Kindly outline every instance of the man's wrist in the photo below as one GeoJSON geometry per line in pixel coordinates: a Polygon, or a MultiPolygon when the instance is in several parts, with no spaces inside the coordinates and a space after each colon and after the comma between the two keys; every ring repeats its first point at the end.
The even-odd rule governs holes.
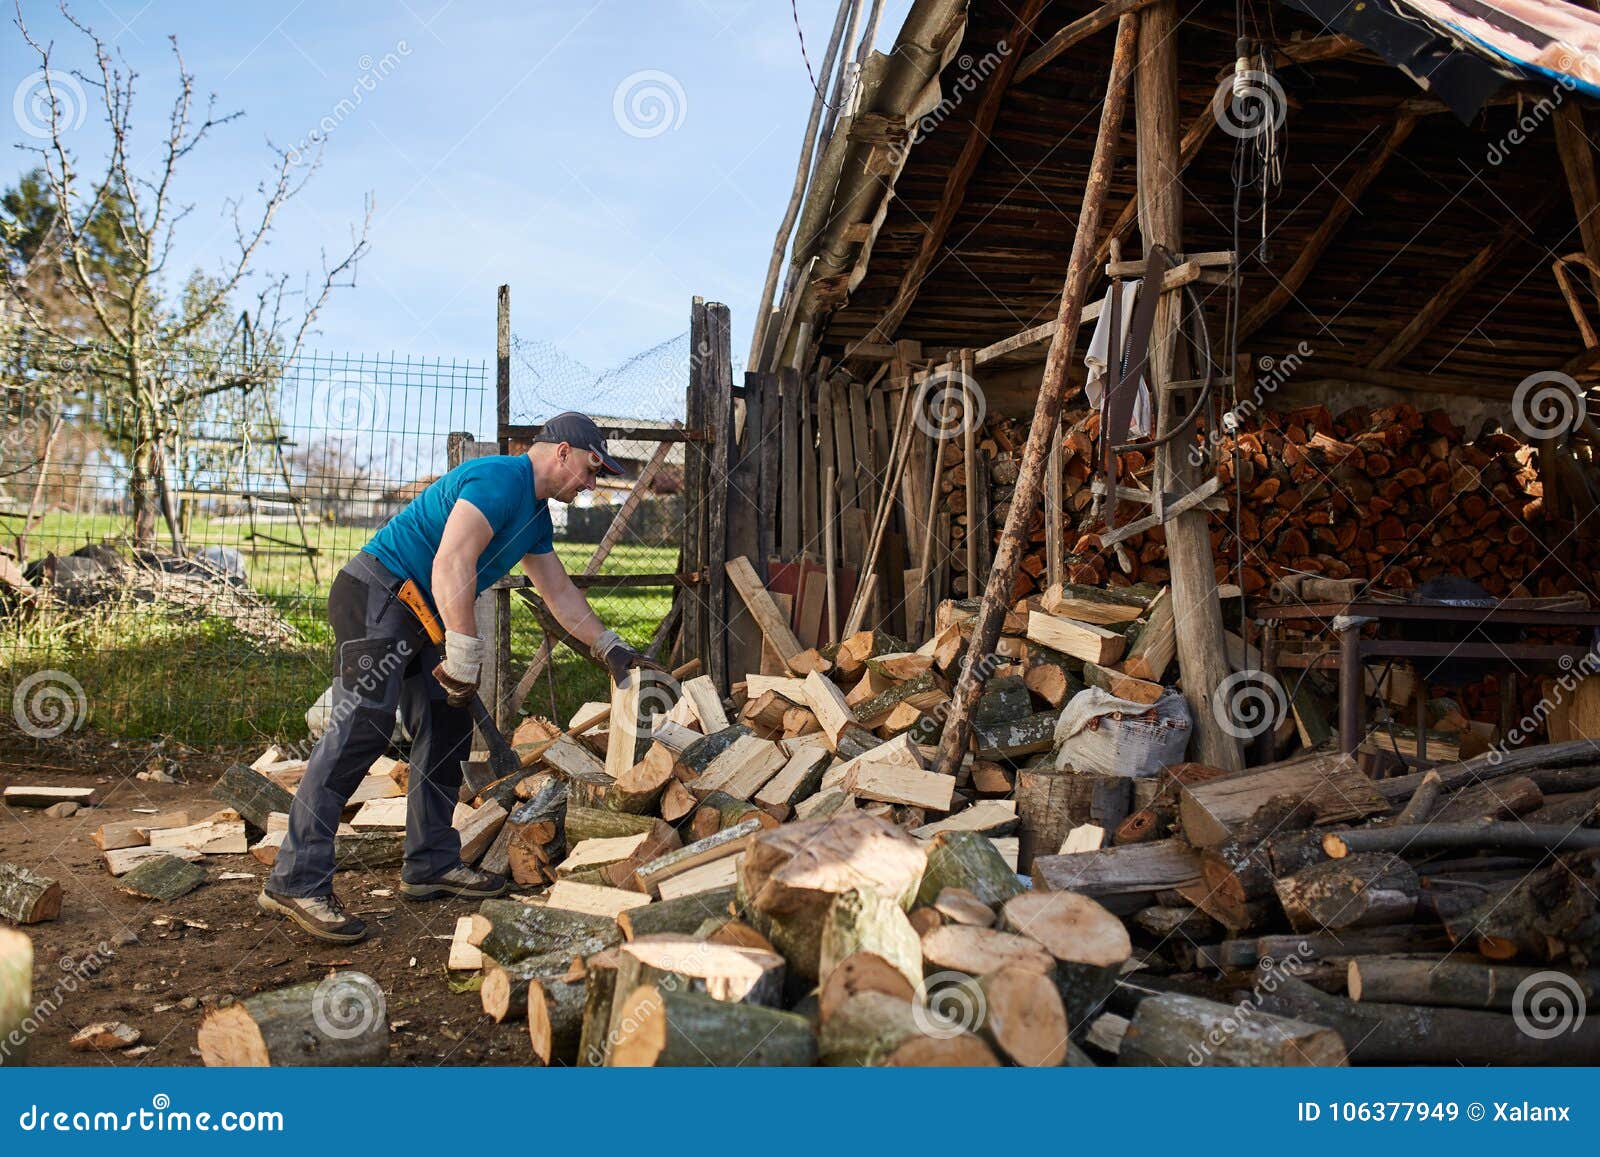
{"type": "Polygon", "coordinates": [[[477,636],[446,629],[445,655],[442,665],[444,672],[452,678],[463,683],[477,683],[481,669],[482,643],[477,636]]]}
{"type": "Polygon", "coordinates": [[[613,630],[607,629],[597,636],[591,646],[591,655],[598,659],[603,659],[608,652],[618,645],[625,645],[620,636],[613,630]]]}

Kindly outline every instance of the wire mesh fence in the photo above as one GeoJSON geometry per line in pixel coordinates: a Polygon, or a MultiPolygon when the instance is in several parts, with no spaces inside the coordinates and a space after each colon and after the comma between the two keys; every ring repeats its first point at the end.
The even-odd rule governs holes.
{"type": "MultiPolygon", "coordinates": [[[[170,735],[191,743],[300,740],[306,733],[305,714],[328,684],[333,649],[325,602],[333,576],[375,531],[448,468],[450,434],[465,431],[483,443],[496,440],[496,387],[484,361],[310,353],[288,362],[178,350],[145,360],[143,392],[130,389],[127,368],[105,349],[12,339],[0,346],[0,692],[35,730],[86,724],[128,736],[170,735]]],[[[640,647],[647,646],[672,606],[671,584],[638,585],[638,576],[671,575],[678,566],[683,448],[651,437],[682,418],[688,338],[683,335],[597,374],[541,342],[516,342],[510,408],[514,422],[536,422],[571,407],[638,434],[610,440],[628,473],[569,506],[552,505],[558,552],[569,572],[602,576],[588,594],[603,621],[640,647]],[[642,474],[649,474],[620,536],[606,536],[642,474]]],[[[559,646],[545,675],[531,685],[527,708],[566,721],[581,704],[609,694],[599,669],[559,646]]],[[[545,639],[535,616],[512,600],[512,679],[523,673],[545,639]]]]}
{"type": "Polygon", "coordinates": [[[113,351],[14,339],[0,348],[0,523],[10,576],[37,589],[33,596],[9,581],[0,615],[0,674],[21,720],[48,731],[58,721],[34,717],[49,704],[38,694],[59,686],[74,727],[87,723],[126,735],[174,735],[193,743],[304,735],[304,713],[328,683],[332,639],[325,602],[333,575],[385,521],[445,469],[447,437],[453,430],[491,436],[495,399],[485,363],[446,359],[308,354],[290,361],[179,351],[147,356],[134,377],[113,351]]]}
{"type": "MultiPolygon", "coordinates": [[[[608,447],[627,469],[622,479],[603,479],[595,491],[566,509],[551,508],[557,519],[557,549],[570,573],[599,576],[586,592],[601,620],[641,650],[650,645],[672,609],[674,587],[667,581],[639,585],[640,576],[666,576],[678,571],[682,520],[684,443],[660,441],[660,434],[683,420],[690,351],[686,332],[602,370],[590,369],[547,342],[514,336],[512,343],[509,408],[512,427],[536,425],[561,412],[575,409],[618,431],[609,438],[608,447]],[[607,536],[636,487],[639,492],[618,532],[607,536]]],[[[526,709],[567,723],[584,703],[607,699],[610,687],[599,668],[560,646],[529,692],[526,709]]],[[[536,654],[543,637],[533,616],[512,612],[512,675],[519,677],[536,654]]]]}

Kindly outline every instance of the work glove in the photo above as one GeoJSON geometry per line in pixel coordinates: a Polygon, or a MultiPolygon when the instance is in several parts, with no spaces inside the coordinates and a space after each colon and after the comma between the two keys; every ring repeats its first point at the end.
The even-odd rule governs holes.
{"type": "Polygon", "coordinates": [[[637,652],[617,635],[614,631],[606,630],[595,641],[591,648],[591,654],[606,666],[614,683],[622,683],[633,668],[665,672],[667,668],[637,652]]]}
{"type": "Polygon", "coordinates": [[[445,692],[447,702],[454,707],[466,707],[477,691],[481,667],[482,643],[477,636],[446,630],[445,657],[434,669],[433,674],[445,692]]]}

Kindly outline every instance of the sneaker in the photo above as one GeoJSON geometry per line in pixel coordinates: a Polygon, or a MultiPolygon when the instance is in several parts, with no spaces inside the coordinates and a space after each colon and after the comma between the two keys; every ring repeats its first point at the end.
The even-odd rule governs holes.
{"type": "Polygon", "coordinates": [[[347,912],[336,896],[308,897],[289,897],[274,895],[263,888],[258,897],[258,907],[264,912],[285,916],[313,937],[324,941],[346,943],[361,941],[367,936],[367,926],[362,920],[347,912]]]}
{"type": "Polygon", "coordinates": [[[459,864],[431,880],[417,882],[401,881],[401,893],[411,900],[425,900],[450,896],[468,898],[490,898],[503,895],[511,888],[511,883],[505,876],[473,869],[463,864],[459,864]]]}

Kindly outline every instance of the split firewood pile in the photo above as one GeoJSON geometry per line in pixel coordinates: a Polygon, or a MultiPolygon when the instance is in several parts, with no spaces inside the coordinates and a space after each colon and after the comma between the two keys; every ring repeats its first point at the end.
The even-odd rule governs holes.
{"type": "MultiPolygon", "coordinates": [[[[1536,447],[1511,433],[1493,430],[1469,439],[1442,409],[1424,412],[1405,404],[1377,408],[1357,405],[1334,416],[1321,405],[1284,412],[1258,411],[1217,443],[1214,454],[1227,509],[1213,512],[1212,542],[1220,581],[1238,583],[1247,596],[1264,596],[1284,575],[1299,572],[1341,579],[1375,580],[1402,592],[1446,573],[1473,580],[1495,597],[1550,597],[1582,590],[1582,578],[1600,565],[1600,548],[1594,536],[1558,534],[1541,550],[1529,549],[1535,534],[1548,523],[1536,447]],[[1239,568],[1235,528],[1248,549],[1239,568]]],[[[1074,583],[1094,585],[1164,584],[1168,578],[1164,532],[1158,525],[1111,546],[1102,546],[1103,512],[1096,513],[1093,485],[1099,454],[1099,413],[1080,411],[1063,413],[1061,465],[1065,576],[1074,583]]],[[[986,421],[977,443],[988,470],[986,540],[996,544],[1007,516],[1026,438],[1026,424],[995,416],[986,421]]],[[[966,466],[960,446],[945,447],[940,488],[952,520],[952,591],[967,591],[961,543],[976,520],[967,509],[966,466]]],[[[1030,530],[1033,547],[1023,561],[1013,598],[1021,598],[1045,587],[1045,519],[1042,505],[1030,530]]],[[[1154,468],[1149,455],[1135,451],[1119,455],[1121,485],[1149,489],[1154,468]]],[[[1148,507],[1123,502],[1116,515],[1118,525],[1148,514],[1148,507]]]]}
{"type": "MultiPolygon", "coordinates": [[[[1313,754],[1231,775],[1176,759],[1140,777],[1084,771],[1062,762],[1054,694],[1109,671],[1123,636],[1039,609],[1014,622],[977,714],[974,747],[953,776],[929,768],[972,607],[951,601],[937,608],[936,636],[916,651],[881,633],[862,632],[833,647],[788,652],[783,674],[750,673],[723,698],[703,675],[677,685],[640,673],[567,724],[528,719],[514,738],[525,769],[485,788],[466,806],[463,857],[512,876],[521,890],[458,922],[449,968],[477,982],[483,1011],[497,1021],[527,1024],[530,1061],[550,1065],[721,1065],[1573,1063],[1600,1061],[1600,1024],[1551,1035],[1526,1034],[1533,983],[1593,999],[1600,967],[1600,780],[1589,741],[1525,749],[1417,775],[1373,781],[1349,758],[1313,754]]],[[[273,1049],[288,1050],[309,995],[293,989],[279,1001],[252,998],[230,1011],[273,1049]]],[[[208,1061],[227,1064],[236,1026],[201,1029],[208,1061]]]]}

